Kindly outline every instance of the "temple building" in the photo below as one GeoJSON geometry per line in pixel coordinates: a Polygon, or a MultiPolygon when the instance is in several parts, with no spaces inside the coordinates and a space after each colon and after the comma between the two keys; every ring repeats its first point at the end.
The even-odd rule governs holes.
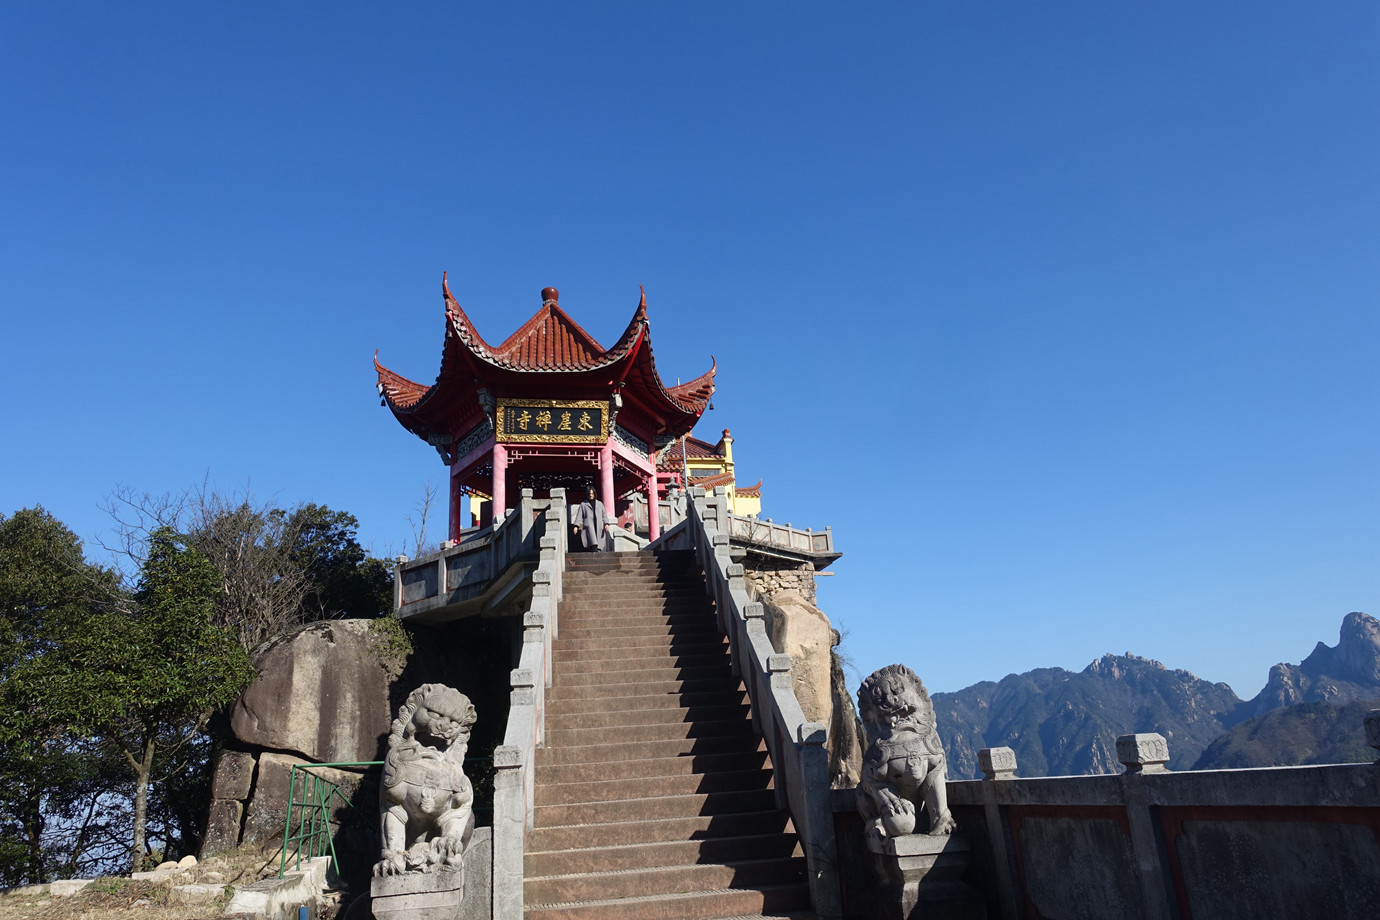
{"type": "MultiPolygon", "coordinates": [[[[654,508],[667,483],[680,481],[682,474],[660,459],[691,430],[711,401],[716,366],[685,384],[667,386],[657,373],[644,292],[624,332],[612,347],[604,348],[559,307],[556,288],[543,288],[541,309],[499,345],[491,345],[479,335],[442,277],[446,327],[439,375],[432,386],[416,383],[375,362],[380,398],[404,427],[435,448],[449,468],[449,539],[460,539],[463,507],[469,497],[479,497],[483,506],[479,523],[501,520],[519,489],[531,488],[535,497],[546,497],[552,488],[563,487],[576,494],[596,482],[599,499],[617,515],[626,510],[635,494],[654,508]]],[[[686,448],[692,477],[719,448],[719,472],[732,471],[728,432],[718,448],[699,441],[686,448]]],[[[659,537],[660,515],[649,515],[648,538],[659,537]]]]}
{"type": "Polygon", "coordinates": [[[688,472],[689,485],[703,487],[709,493],[721,486],[728,488],[729,508],[735,514],[757,516],[761,510],[761,480],[751,486],[737,485],[732,447],[733,439],[729,429],[724,428],[718,444],[711,444],[693,437],[687,436],[667,446],[658,456],[658,470],[667,475],[683,479],[688,472]]]}

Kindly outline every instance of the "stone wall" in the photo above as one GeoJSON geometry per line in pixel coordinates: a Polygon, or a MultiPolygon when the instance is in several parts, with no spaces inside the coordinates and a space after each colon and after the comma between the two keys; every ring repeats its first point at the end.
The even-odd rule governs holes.
{"type": "Polygon", "coordinates": [[[750,553],[744,561],[745,576],[761,596],[769,599],[782,592],[795,592],[812,605],[816,603],[815,569],[811,563],[779,560],[750,553]]]}
{"type": "MultiPolygon", "coordinates": [[[[1126,774],[1020,779],[1003,770],[999,779],[949,782],[948,802],[975,855],[966,880],[987,895],[987,917],[1123,918],[1221,920],[1267,917],[1312,918],[1319,920],[1372,917],[1380,900],[1380,766],[1370,764],[1189,772],[1137,769],[1134,763],[1126,774]]],[[[850,819],[840,813],[840,827],[851,827],[850,819]]]]}

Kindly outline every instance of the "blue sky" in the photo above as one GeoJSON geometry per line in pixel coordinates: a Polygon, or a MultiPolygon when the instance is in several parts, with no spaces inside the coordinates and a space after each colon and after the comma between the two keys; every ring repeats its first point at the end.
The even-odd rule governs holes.
{"type": "Polygon", "coordinates": [[[424,483],[445,478],[439,459],[377,405],[370,358],[429,383],[441,356],[441,271],[485,337],[500,341],[539,307],[542,286],[559,286],[562,306],[606,345],[618,336],[646,285],[659,370],[687,380],[719,360],[719,394],[695,433],[709,440],[731,427],[742,481],[764,480],[764,515],[833,531],[845,555],[819,595],[863,673],[900,659],[940,691],[1045,665],[1080,669],[1101,653],[1130,650],[1254,695],[1274,661],[1299,661],[1353,609],[1380,614],[1380,371],[1380,8],[1371,3],[709,4],[12,4],[0,5],[0,274],[4,336],[0,511],[41,503],[90,541],[110,525],[98,506],[116,484],[157,492],[202,481],[284,502],[317,501],[358,515],[363,540],[381,554],[401,550],[424,483]]]}

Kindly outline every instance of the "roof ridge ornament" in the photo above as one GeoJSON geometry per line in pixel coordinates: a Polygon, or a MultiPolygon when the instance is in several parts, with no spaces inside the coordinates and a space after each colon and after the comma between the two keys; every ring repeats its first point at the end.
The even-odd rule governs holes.
{"type": "Polygon", "coordinates": [[[547,287],[542,289],[541,294],[543,307],[551,306],[552,307],[558,307],[559,290],[554,287],[547,287]]]}

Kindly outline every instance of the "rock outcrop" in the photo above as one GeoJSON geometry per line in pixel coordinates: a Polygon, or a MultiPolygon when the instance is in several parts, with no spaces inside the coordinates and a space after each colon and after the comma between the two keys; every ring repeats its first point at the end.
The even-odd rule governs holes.
{"type": "Polygon", "coordinates": [[[834,649],[841,639],[825,614],[799,591],[789,589],[762,596],[767,634],[775,651],[791,656],[795,694],[807,720],[820,722],[829,727],[831,780],[837,788],[857,784],[862,757],[862,745],[851,697],[843,680],[842,668],[834,649]]]}
{"type": "Polygon", "coordinates": [[[314,762],[347,762],[379,760],[390,725],[388,701],[389,675],[377,651],[377,640],[367,620],[337,620],[312,623],[265,644],[253,657],[259,676],[232,709],[231,724],[235,737],[246,745],[299,755],[314,762]]]}
{"type": "Polygon", "coordinates": [[[1328,702],[1336,704],[1380,695],[1380,621],[1363,613],[1353,611],[1343,619],[1338,644],[1332,648],[1320,641],[1311,654],[1298,665],[1279,663],[1271,668],[1266,687],[1253,699],[1243,705],[1242,717],[1252,718],[1279,708],[1310,702],[1328,702]]]}

